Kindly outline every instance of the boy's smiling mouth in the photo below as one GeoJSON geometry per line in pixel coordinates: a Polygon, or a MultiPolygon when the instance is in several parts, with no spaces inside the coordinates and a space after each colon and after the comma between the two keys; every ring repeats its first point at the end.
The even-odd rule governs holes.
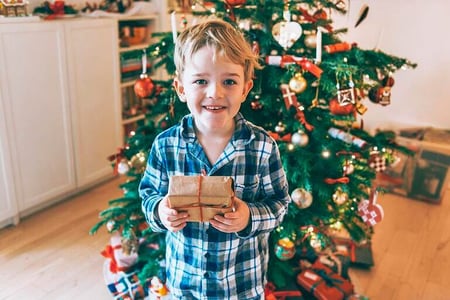
{"type": "Polygon", "coordinates": [[[207,110],[215,111],[219,110],[224,109],[226,108],[223,106],[205,106],[203,107],[207,110]]]}

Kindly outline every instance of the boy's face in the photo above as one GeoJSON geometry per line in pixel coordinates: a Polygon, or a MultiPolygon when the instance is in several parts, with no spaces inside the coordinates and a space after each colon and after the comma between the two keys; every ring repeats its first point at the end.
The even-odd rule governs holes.
{"type": "Polygon", "coordinates": [[[203,47],[186,60],[184,71],[180,78],[176,78],[174,84],[181,101],[186,102],[189,109],[194,117],[197,130],[203,133],[213,132],[217,133],[222,131],[227,132],[234,129],[234,119],[240,108],[241,103],[245,100],[248,93],[253,85],[253,81],[245,82],[244,77],[244,70],[242,66],[234,63],[221,56],[217,56],[213,61],[215,50],[207,47],[203,47]]]}

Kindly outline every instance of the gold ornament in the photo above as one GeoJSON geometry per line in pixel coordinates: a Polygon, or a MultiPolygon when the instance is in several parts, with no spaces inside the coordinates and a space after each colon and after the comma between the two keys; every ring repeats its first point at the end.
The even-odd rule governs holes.
{"type": "Polygon", "coordinates": [[[334,193],[332,197],[334,202],[339,205],[341,205],[348,201],[348,194],[343,191],[342,190],[341,188],[337,188],[336,192],[334,193]]]}
{"type": "Polygon", "coordinates": [[[133,156],[130,161],[131,168],[132,167],[135,171],[137,173],[142,173],[145,171],[147,158],[144,152],[139,152],[133,156]]]}
{"type": "Polygon", "coordinates": [[[317,45],[317,40],[315,35],[311,34],[307,35],[306,35],[304,39],[304,43],[306,47],[311,49],[315,49],[317,45]]]}
{"type": "Polygon", "coordinates": [[[295,244],[287,237],[280,239],[275,247],[275,254],[277,258],[283,261],[289,260],[295,256],[295,244]]]}
{"type": "Polygon", "coordinates": [[[137,253],[139,247],[139,243],[138,239],[133,231],[130,231],[129,236],[122,236],[121,242],[123,253],[129,255],[132,253],[137,253]]]}
{"type": "Polygon", "coordinates": [[[289,81],[289,89],[295,93],[301,93],[305,90],[307,86],[307,82],[305,78],[303,77],[301,73],[296,73],[293,78],[289,81]]]}
{"type": "Polygon", "coordinates": [[[346,160],[344,164],[343,169],[344,175],[348,175],[353,173],[354,171],[354,166],[351,160],[346,160]]]}

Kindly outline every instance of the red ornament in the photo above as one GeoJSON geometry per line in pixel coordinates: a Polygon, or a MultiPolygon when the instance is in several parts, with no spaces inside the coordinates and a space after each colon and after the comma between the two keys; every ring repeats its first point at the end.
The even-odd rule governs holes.
{"type": "Polygon", "coordinates": [[[242,5],[246,3],[246,0],[225,0],[225,2],[229,5],[233,7],[236,6],[242,5]]]}
{"type": "Polygon", "coordinates": [[[330,112],[335,115],[348,115],[354,112],[355,108],[355,106],[351,103],[347,103],[343,105],[340,104],[337,99],[331,99],[329,103],[330,112]]]}
{"type": "Polygon", "coordinates": [[[392,87],[394,85],[395,81],[393,77],[391,76],[387,76],[383,79],[382,84],[383,82],[383,86],[388,87],[392,87]]]}
{"type": "Polygon", "coordinates": [[[383,106],[389,105],[391,101],[390,99],[391,97],[391,87],[387,86],[383,87],[378,85],[374,87],[372,87],[369,91],[368,96],[369,100],[373,102],[374,103],[380,104],[383,106]]]}
{"type": "Polygon", "coordinates": [[[135,94],[140,98],[146,98],[150,96],[154,93],[155,89],[155,85],[151,79],[146,75],[148,74],[141,74],[139,79],[135,81],[134,90],[135,94]]]}

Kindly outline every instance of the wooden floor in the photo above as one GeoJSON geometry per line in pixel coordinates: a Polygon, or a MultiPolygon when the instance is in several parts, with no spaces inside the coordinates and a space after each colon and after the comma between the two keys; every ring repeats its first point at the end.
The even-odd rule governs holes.
{"type": "MultiPolygon", "coordinates": [[[[103,229],[94,236],[89,236],[88,232],[92,225],[96,223],[98,213],[107,206],[107,201],[122,195],[118,185],[120,179],[115,179],[89,191],[34,215],[24,220],[17,226],[0,230],[0,299],[94,299],[98,300],[111,299],[103,280],[102,273],[103,257],[99,254],[108,241],[108,234],[103,229]]],[[[385,209],[385,219],[375,227],[376,231],[373,242],[375,266],[369,271],[351,268],[351,278],[355,285],[357,292],[368,297],[372,300],[390,299],[401,300],[427,299],[431,300],[450,299],[450,190],[441,205],[433,205],[392,195],[383,195],[377,200],[385,209]]]]}

